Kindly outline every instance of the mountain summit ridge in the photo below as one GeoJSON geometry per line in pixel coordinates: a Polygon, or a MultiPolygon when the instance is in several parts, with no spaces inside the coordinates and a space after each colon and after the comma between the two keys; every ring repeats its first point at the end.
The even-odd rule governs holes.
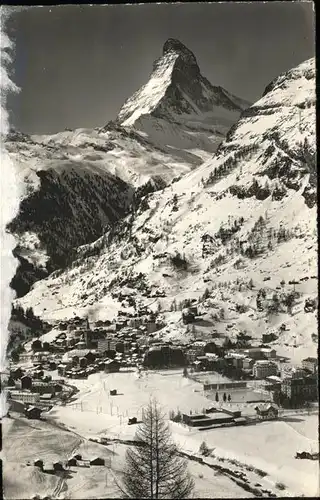
{"type": "Polygon", "coordinates": [[[202,75],[195,56],[192,51],[177,39],[169,38],[164,44],[162,54],[153,64],[153,70],[147,83],[137,90],[131,97],[126,100],[119,113],[117,119],[123,126],[133,125],[140,116],[147,113],[157,116],[169,118],[177,118],[176,114],[198,114],[213,111],[213,106],[220,106],[233,111],[243,111],[250,103],[231,94],[220,86],[214,86],[202,75]]]}
{"type": "Polygon", "coordinates": [[[175,52],[187,62],[194,65],[198,66],[196,58],[192,51],[185,46],[180,40],[174,38],[170,38],[164,43],[163,48],[163,55],[164,55],[169,52],[175,52]]]}

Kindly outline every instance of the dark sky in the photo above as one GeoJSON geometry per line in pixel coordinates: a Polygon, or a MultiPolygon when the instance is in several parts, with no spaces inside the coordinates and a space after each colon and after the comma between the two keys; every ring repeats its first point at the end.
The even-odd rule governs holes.
{"type": "Polygon", "coordinates": [[[19,95],[9,97],[8,106],[11,113],[11,123],[18,129],[27,133],[52,133],[67,128],[101,126],[115,117],[126,98],[147,81],[151,71],[153,61],[161,55],[163,44],[169,37],[178,38],[195,54],[202,73],[215,85],[221,85],[238,96],[253,101],[258,99],[269,82],[279,74],[295,66],[314,55],[313,3],[309,2],[231,3],[94,6],[68,6],[36,7],[13,13],[8,22],[8,33],[15,45],[12,79],[22,89],[19,95]]]}

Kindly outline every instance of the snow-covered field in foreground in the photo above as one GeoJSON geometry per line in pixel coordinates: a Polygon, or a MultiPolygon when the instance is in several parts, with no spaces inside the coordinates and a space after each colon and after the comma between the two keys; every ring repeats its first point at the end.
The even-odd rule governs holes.
{"type": "MultiPolygon", "coordinates": [[[[202,394],[201,385],[182,377],[181,370],[174,372],[153,372],[139,379],[132,373],[103,374],[90,376],[86,381],[73,381],[80,389],[75,402],[63,407],[57,407],[50,412],[50,418],[66,425],[67,427],[85,437],[100,437],[104,436],[131,439],[134,435],[136,426],[127,426],[128,417],[137,416],[141,419],[141,411],[152,395],[156,397],[166,413],[170,410],[195,411],[213,405],[202,394]],[[110,389],[117,389],[118,395],[114,397],[108,396],[110,389]]],[[[185,452],[197,453],[203,440],[214,449],[215,456],[226,460],[235,459],[239,462],[262,470],[268,474],[264,479],[274,491],[276,483],[281,482],[286,486],[286,490],[280,493],[290,496],[302,494],[309,496],[316,495],[319,481],[318,463],[307,460],[298,460],[294,458],[296,451],[318,451],[317,428],[317,415],[296,415],[278,421],[262,423],[245,427],[223,428],[206,431],[190,431],[178,424],[171,424],[174,437],[185,452]]],[[[255,479],[262,484],[261,477],[255,479]]]]}
{"type": "MultiPolygon", "coordinates": [[[[5,444],[3,452],[4,460],[4,499],[28,499],[37,494],[42,497],[46,495],[56,498],[82,499],[109,498],[116,498],[120,497],[114,478],[122,468],[126,449],[125,445],[116,443],[109,447],[103,446],[86,440],[74,433],[65,431],[46,422],[30,422],[23,418],[16,417],[12,419],[5,418],[3,422],[3,433],[5,440],[5,444]],[[33,465],[33,461],[38,458],[51,461],[66,460],[74,453],[80,453],[84,459],[99,456],[106,459],[106,466],[85,468],[79,467],[71,467],[67,477],[62,479],[58,476],[45,474],[33,465]],[[27,467],[27,461],[31,461],[31,465],[27,467]]],[[[200,498],[246,498],[250,495],[224,475],[217,475],[214,471],[195,462],[189,462],[189,470],[195,481],[196,487],[195,495],[200,498]]]]}

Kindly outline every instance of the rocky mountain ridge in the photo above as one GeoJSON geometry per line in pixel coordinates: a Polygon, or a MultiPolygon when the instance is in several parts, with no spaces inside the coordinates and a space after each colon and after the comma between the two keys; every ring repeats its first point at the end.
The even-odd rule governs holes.
{"type": "Polygon", "coordinates": [[[124,127],[133,127],[148,137],[156,144],[161,143],[175,149],[185,149],[193,151],[203,149],[211,153],[215,151],[228,130],[239,117],[242,111],[248,107],[250,103],[231,94],[221,87],[212,85],[201,73],[194,54],[178,40],[170,39],[163,46],[163,55],[155,61],[152,73],[147,83],[133,94],[125,103],[118,114],[117,121],[124,127]]]}

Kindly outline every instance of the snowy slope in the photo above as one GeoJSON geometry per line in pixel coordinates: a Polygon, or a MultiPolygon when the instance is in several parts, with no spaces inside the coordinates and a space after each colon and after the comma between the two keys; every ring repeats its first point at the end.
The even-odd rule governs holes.
{"type": "Polygon", "coordinates": [[[306,313],[304,309],[305,300],[317,297],[317,258],[315,130],[315,62],[309,60],[278,78],[268,86],[263,97],[245,112],[219,148],[216,156],[165,189],[149,195],[135,214],[116,226],[93,244],[78,248],[78,259],[68,271],[39,282],[20,302],[24,307],[32,305],[37,313],[48,319],[68,317],[74,309],[81,314],[113,318],[119,309],[135,312],[119,295],[124,286],[136,290],[136,304],[148,304],[156,310],[159,302],[166,325],[161,334],[187,338],[186,326],[180,322],[181,312],[172,313],[172,303],[195,298],[211,329],[216,328],[223,336],[234,338],[237,332],[244,329],[261,341],[261,334],[270,330],[277,332],[277,346],[289,354],[297,362],[307,354],[315,354],[316,346],[310,335],[317,333],[317,311],[306,313]],[[286,332],[278,330],[282,323],[286,323],[286,332]],[[239,305],[244,306],[244,312],[236,312],[239,305]]]}
{"type": "Polygon", "coordinates": [[[156,146],[135,131],[128,131],[109,121],[108,126],[98,129],[84,129],[68,130],[47,136],[33,136],[32,140],[39,144],[51,147],[68,158],[80,162],[91,162],[134,186],[141,186],[155,176],[159,176],[167,183],[178,175],[186,173],[201,163],[198,156],[185,152],[177,154],[166,146],[160,144],[156,146]]]}
{"type": "Polygon", "coordinates": [[[156,144],[165,144],[177,150],[184,149],[192,151],[199,150],[204,150],[211,153],[215,151],[231,126],[238,119],[241,112],[248,107],[249,103],[231,94],[222,88],[212,85],[206,78],[202,76],[194,54],[178,40],[170,39],[164,44],[163,55],[155,61],[153,71],[147,83],[133,94],[125,103],[119,113],[117,120],[123,127],[133,127],[142,133],[156,144]]]}

